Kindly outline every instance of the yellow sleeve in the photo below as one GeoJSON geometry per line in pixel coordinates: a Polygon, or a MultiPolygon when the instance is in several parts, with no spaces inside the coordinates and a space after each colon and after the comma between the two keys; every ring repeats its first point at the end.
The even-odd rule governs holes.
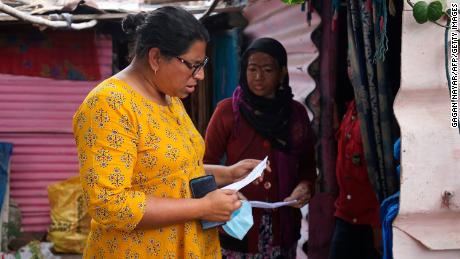
{"type": "Polygon", "coordinates": [[[112,90],[90,94],[74,116],[73,128],[78,150],[80,166],[80,177],[84,195],[88,203],[89,214],[97,222],[108,227],[128,231],[133,230],[143,217],[145,206],[145,193],[133,190],[131,184],[131,180],[137,157],[137,149],[138,129],[136,117],[131,108],[128,94],[112,90]]]}

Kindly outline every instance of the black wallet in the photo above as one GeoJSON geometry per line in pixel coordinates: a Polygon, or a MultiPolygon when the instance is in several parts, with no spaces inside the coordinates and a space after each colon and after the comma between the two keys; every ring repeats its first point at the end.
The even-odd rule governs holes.
{"type": "MultiPolygon", "coordinates": [[[[217,185],[216,183],[213,175],[207,175],[192,179],[191,179],[189,183],[191,191],[193,198],[202,198],[208,193],[217,189],[217,185]]],[[[225,224],[225,222],[215,222],[203,220],[201,220],[201,225],[204,230],[219,226],[225,224]]]]}

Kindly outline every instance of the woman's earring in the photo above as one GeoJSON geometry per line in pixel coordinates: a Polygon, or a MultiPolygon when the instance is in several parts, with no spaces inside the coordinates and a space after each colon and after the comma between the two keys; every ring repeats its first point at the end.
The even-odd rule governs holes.
{"type": "Polygon", "coordinates": [[[154,69],[154,73],[156,76],[157,72],[157,69],[154,69]]]}

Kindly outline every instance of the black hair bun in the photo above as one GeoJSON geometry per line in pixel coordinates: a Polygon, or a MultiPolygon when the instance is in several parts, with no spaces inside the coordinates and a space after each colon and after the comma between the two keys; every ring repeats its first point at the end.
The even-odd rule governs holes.
{"type": "Polygon", "coordinates": [[[126,34],[130,35],[134,35],[136,32],[137,27],[143,24],[145,20],[147,13],[145,12],[139,12],[141,13],[134,14],[130,14],[123,19],[122,24],[122,29],[126,34]]]}

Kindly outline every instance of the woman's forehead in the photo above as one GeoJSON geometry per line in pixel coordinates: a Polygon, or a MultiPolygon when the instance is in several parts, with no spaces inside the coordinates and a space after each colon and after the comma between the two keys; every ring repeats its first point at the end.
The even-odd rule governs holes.
{"type": "Polygon", "coordinates": [[[276,59],[270,55],[266,53],[262,52],[255,52],[251,54],[250,54],[248,58],[248,65],[252,64],[263,65],[276,65],[277,63],[276,59]]]}
{"type": "Polygon", "coordinates": [[[206,42],[199,40],[197,40],[192,43],[187,51],[187,52],[180,56],[190,59],[190,61],[197,62],[201,61],[204,59],[206,52],[206,46],[207,46],[206,42]]]}

